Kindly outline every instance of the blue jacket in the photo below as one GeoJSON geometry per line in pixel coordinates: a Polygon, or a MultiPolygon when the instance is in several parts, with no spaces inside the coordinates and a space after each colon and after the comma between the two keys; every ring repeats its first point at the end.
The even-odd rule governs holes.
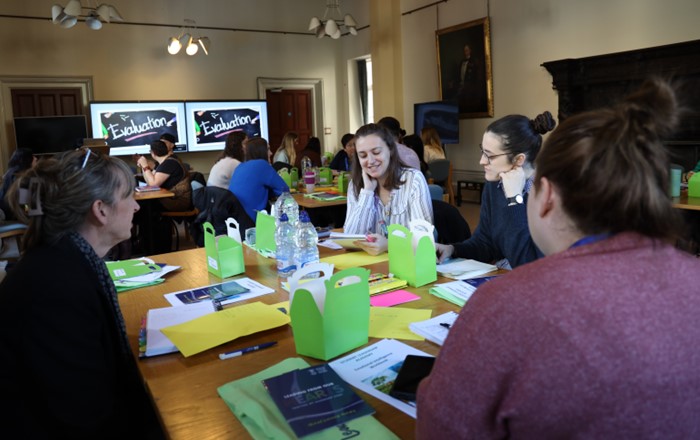
{"type": "Polygon", "coordinates": [[[266,209],[268,200],[272,197],[278,196],[283,192],[289,191],[289,187],[268,162],[261,159],[256,159],[241,163],[233,174],[229,185],[229,189],[238,199],[243,206],[249,217],[255,222],[257,214],[257,211],[266,209]]]}

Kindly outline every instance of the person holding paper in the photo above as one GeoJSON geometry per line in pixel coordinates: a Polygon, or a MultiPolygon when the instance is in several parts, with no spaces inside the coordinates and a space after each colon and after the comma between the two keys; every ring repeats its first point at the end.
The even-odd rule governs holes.
{"type": "Polygon", "coordinates": [[[432,223],[433,217],[432,204],[426,180],[420,170],[407,167],[399,158],[396,141],[393,135],[383,126],[376,124],[367,124],[359,129],[355,135],[356,153],[352,159],[351,178],[348,187],[348,204],[344,232],[351,234],[368,234],[368,240],[357,242],[368,254],[376,255],[386,251],[388,247],[387,229],[390,224],[400,224],[407,227],[411,220],[422,219],[432,223]]]}
{"type": "Polygon", "coordinates": [[[536,171],[527,211],[532,237],[547,257],[518,268],[508,275],[482,285],[465,305],[449,333],[430,376],[421,383],[418,393],[417,438],[505,438],[680,439],[695,438],[700,430],[700,384],[697,343],[700,338],[700,295],[686,286],[697,285],[700,260],[674,247],[680,224],[679,212],[673,208],[668,195],[669,157],[662,140],[671,134],[680,114],[673,87],[659,80],[645,83],[640,90],[615,107],[570,116],[547,140],[536,162],[536,171]]]}
{"type": "Polygon", "coordinates": [[[481,147],[481,157],[480,164],[484,167],[486,184],[484,185],[479,223],[472,236],[464,242],[451,244],[435,244],[440,263],[452,257],[472,259],[488,263],[496,262],[499,267],[509,269],[539,258],[541,254],[530,236],[527,225],[526,206],[535,171],[532,165],[539,152],[542,142],[542,134],[552,130],[556,124],[551,114],[547,110],[533,120],[521,115],[509,115],[490,124],[483,136],[481,147]]]}
{"type": "Polygon", "coordinates": [[[130,237],[132,216],[140,208],[133,197],[133,174],[128,165],[119,159],[81,148],[42,160],[30,171],[15,182],[9,191],[8,199],[15,214],[29,226],[24,239],[25,253],[0,285],[0,387],[5,405],[0,414],[0,425],[8,438],[76,438],[106,439],[143,438],[145,432],[160,430],[134,360],[113,283],[102,258],[116,244],[130,237]],[[28,199],[33,209],[25,210],[28,199]]]}

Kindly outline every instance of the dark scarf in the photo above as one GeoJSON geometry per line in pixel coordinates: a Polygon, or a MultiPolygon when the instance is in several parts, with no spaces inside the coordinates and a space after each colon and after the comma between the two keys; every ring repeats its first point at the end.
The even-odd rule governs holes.
{"type": "Polygon", "coordinates": [[[132,364],[133,362],[125,325],[118,301],[115,287],[104,262],[95,252],[93,248],[81,235],[76,232],[70,232],[68,235],[70,242],[83,256],[97,277],[100,287],[100,293],[104,296],[105,302],[108,306],[110,310],[110,314],[118,330],[119,342],[121,352],[128,364],[132,364]]]}

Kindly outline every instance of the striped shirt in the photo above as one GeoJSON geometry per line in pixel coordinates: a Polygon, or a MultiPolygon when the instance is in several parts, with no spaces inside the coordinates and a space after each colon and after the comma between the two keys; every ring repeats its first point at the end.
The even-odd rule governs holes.
{"type": "Polygon", "coordinates": [[[389,203],[385,206],[376,193],[365,189],[360,190],[360,196],[356,198],[352,180],[349,184],[347,213],[343,232],[352,234],[379,233],[386,235],[386,228],[392,224],[399,224],[408,227],[408,223],[415,219],[423,219],[433,224],[433,217],[432,204],[427,183],[422,173],[418,170],[410,168],[404,168],[401,177],[402,185],[397,189],[391,191],[389,203]]]}

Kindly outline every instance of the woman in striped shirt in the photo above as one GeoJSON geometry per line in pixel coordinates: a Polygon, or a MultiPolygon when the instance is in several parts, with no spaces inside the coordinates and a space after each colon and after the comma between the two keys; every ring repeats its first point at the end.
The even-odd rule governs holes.
{"type": "Polygon", "coordinates": [[[432,223],[433,219],[432,204],[426,180],[419,170],[406,167],[399,159],[395,138],[384,128],[376,124],[369,124],[360,128],[355,134],[356,144],[356,153],[353,158],[352,175],[348,190],[348,199],[347,214],[344,226],[344,232],[352,234],[368,234],[368,240],[357,242],[369,254],[375,255],[386,251],[388,247],[387,228],[389,224],[400,224],[406,227],[411,220],[422,219],[432,223]]]}

